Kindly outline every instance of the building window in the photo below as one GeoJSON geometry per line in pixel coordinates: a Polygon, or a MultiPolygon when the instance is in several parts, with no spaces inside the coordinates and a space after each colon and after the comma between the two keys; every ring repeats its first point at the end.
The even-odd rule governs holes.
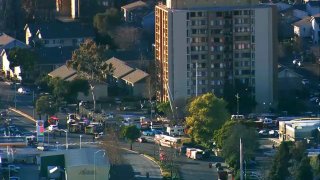
{"type": "Polygon", "coordinates": [[[190,17],[195,17],[196,13],[195,12],[191,12],[190,15],[190,17]]]}

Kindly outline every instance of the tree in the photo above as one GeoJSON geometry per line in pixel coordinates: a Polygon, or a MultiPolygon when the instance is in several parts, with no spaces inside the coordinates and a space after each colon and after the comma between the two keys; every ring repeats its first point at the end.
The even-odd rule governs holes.
{"type": "Polygon", "coordinates": [[[294,173],[294,179],[299,180],[306,180],[304,179],[312,180],[313,178],[313,173],[312,168],[310,164],[310,159],[305,155],[301,160],[298,167],[294,173]]]}
{"type": "Polygon", "coordinates": [[[94,41],[89,39],[84,42],[84,43],[80,45],[79,49],[75,50],[72,55],[72,59],[68,61],[67,62],[67,66],[72,68],[76,70],[78,74],[79,77],[88,80],[88,81],[93,99],[94,107],[93,106],[95,112],[96,105],[96,101],[94,93],[95,84],[99,82],[104,82],[106,79],[108,75],[112,74],[114,69],[111,64],[109,64],[105,63],[104,51],[103,47],[97,45],[94,41]]]}
{"type": "Polygon", "coordinates": [[[158,112],[158,113],[163,114],[166,116],[168,116],[172,114],[170,106],[170,103],[168,102],[160,102],[162,103],[158,103],[156,107],[158,112]]]}
{"type": "Polygon", "coordinates": [[[288,169],[290,165],[289,162],[290,158],[291,158],[290,154],[290,150],[291,142],[282,142],[279,147],[279,149],[277,152],[273,161],[273,164],[269,174],[269,179],[272,180],[282,180],[287,178],[290,174],[288,169]]]}
{"type": "Polygon", "coordinates": [[[122,130],[122,137],[123,137],[127,138],[130,142],[130,150],[132,150],[132,146],[136,139],[138,139],[140,136],[141,135],[139,130],[135,125],[132,125],[128,126],[124,126],[122,130]]]}
{"type": "Polygon", "coordinates": [[[254,128],[240,123],[241,122],[229,123],[228,121],[226,126],[223,126],[225,130],[227,130],[226,136],[222,144],[221,143],[222,153],[223,157],[224,157],[230,166],[236,169],[239,169],[240,160],[240,155],[239,157],[240,152],[239,148],[240,144],[240,138],[242,138],[244,160],[251,160],[254,156],[255,153],[258,148],[258,136],[254,128]],[[229,129],[225,128],[229,126],[229,129]]]}
{"type": "Polygon", "coordinates": [[[36,102],[36,110],[37,114],[39,114],[40,115],[40,119],[41,119],[41,115],[43,114],[49,115],[49,116],[53,115],[57,112],[57,108],[56,104],[52,101],[52,97],[48,96],[41,96],[36,102]]]}
{"type": "Polygon", "coordinates": [[[115,30],[114,41],[117,47],[121,49],[125,49],[129,50],[135,48],[139,42],[139,39],[140,41],[142,35],[140,30],[138,28],[129,26],[127,27],[120,27],[115,30]]]}
{"type": "Polygon", "coordinates": [[[69,86],[68,82],[65,81],[60,78],[56,77],[57,78],[50,78],[48,86],[49,86],[52,92],[52,94],[57,104],[60,104],[65,98],[68,93],[69,86]]]}
{"type": "Polygon", "coordinates": [[[106,12],[102,13],[98,13],[94,16],[93,20],[93,24],[96,29],[98,33],[104,36],[109,35],[111,35],[111,32],[115,30],[115,27],[119,25],[121,22],[121,16],[118,10],[114,8],[109,8],[111,9],[107,9],[106,12]]]}
{"type": "Polygon", "coordinates": [[[189,126],[188,132],[191,136],[193,140],[197,143],[203,144],[205,146],[209,146],[210,142],[212,139],[214,131],[220,128],[224,123],[224,122],[230,118],[230,116],[226,109],[226,103],[223,99],[217,98],[213,93],[208,93],[197,97],[188,104],[188,110],[189,116],[186,117],[186,121],[188,128],[189,126]]]}
{"type": "Polygon", "coordinates": [[[80,92],[87,96],[89,92],[90,86],[87,80],[83,79],[75,79],[70,82],[69,81],[68,92],[66,98],[67,101],[70,102],[75,102],[77,99],[79,91],[80,92]]]}
{"type": "Polygon", "coordinates": [[[37,57],[35,53],[29,49],[21,48],[14,48],[9,51],[9,54],[10,64],[10,68],[12,69],[17,66],[20,66],[23,72],[23,74],[30,73],[31,73],[34,71],[34,67],[37,60],[37,57]]]}

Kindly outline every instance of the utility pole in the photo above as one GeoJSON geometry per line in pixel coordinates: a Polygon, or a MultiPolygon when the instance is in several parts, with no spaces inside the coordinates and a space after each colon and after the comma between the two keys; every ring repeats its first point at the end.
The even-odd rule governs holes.
{"type": "Polygon", "coordinates": [[[243,153],[242,150],[243,152],[242,145],[242,140],[240,137],[240,180],[243,180],[243,153]]]}
{"type": "Polygon", "coordinates": [[[198,95],[198,62],[196,62],[196,98],[198,95]]]}
{"type": "Polygon", "coordinates": [[[239,100],[240,98],[238,92],[235,96],[237,100],[237,115],[239,115],[239,100]]]}

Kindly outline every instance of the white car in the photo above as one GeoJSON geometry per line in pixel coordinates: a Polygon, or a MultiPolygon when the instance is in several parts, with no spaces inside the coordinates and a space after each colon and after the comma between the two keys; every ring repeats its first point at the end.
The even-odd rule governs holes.
{"type": "Polygon", "coordinates": [[[305,85],[309,84],[310,83],[308,79],[302,79],[302,84],[305,85]]]}
{"type": "Polygon", "coordinates": [[[49,132],[50,131],[58,130],[59,129],[57,125],[50,125],[48,128],[49,132]]]}
{"type": "Polygon", "coordinates": [[[19,88],[18,88],[17,92],[20,94],[30,94],[30,90],[22,87],[21,87],[19,88]]]}

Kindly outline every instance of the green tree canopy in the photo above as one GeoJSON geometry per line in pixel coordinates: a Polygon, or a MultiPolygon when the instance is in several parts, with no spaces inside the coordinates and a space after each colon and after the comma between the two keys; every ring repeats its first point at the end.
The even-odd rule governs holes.
{"type": "Polygon", "coordinates": [[[113,8],[109,8],[111,9],[107,9],[106,12],[102,13],[98,13],[94,16],[93,23],[94,26],[98,32],[100,34],[104,36],[111,35],[111,32],[115,30],[115,27],[119,25],[121,22],[121,16],[120,12],[117,9],[113,8]]]}
{"type": "Polygon", "coordinates": [[[298,167],[294,173],[294,177],[296,177],[293,179],[300,180],[304,180],[308,179],[312,180],[313,178],[313,173],[312,168],[310,164],[310,159],[305,155],[301,160],[299,163],[298,167]]]}
{"type": "Polygon", "coordinates": [[[158,112],[165,115],[166,116],[168,116],[172,114],[170,106],[170,103],[168,102],[160,102],[162,103],[158,103],[156,107],[158,112]]]}
{"type": "Polygon", "coordinates": [[[95,94],[94,96],[94,91],[93,91],[95,83],[99,82],[103,82],[106,80],[107,76],[113,73],[114,69],[112,65],[113,64],[109,64],[105,63],[106,59],[104,55],[104,49],[102,46],[98,46],[94,41],[89,39],[84,42],[84,43],[80,45],[79,49],[78,49],[73,52],[72,59],[68,61],[67,62],[67,66],[72,68],[76,70],[77,74],[80,78],[88,80],[93,98],[94,108],[95,109],[96,105],[95,94]]]}
{"type": "Polygon", "coordinates": [[[123,137],[127,138],[130,142],[130,148],[132,151],[132,146],[133,142],[141,136],[139,129],[134,125],[129,125],[131,126],[125,126],[123,127],[121,133],[122,131],[122,137],[123,137]]]}
{"type": "Polygon", "coordinates": [[[42,115],[40,114],[53,115],[57,112],[57,107],[55,103],[52,99],[52,97],[48,96],[41,96],[38,100],[37,98],[36,105],[36,110],[37,114],[42,115]]]}
{"type": "Polygon", "coordinates": [[[20,66],[23,71],[28,72],[32,72],[34,69],[35,64],[37,60],[37,57],[35,53],[29,49],[21,48],[14,48],[10,50],[9,53],[10,67],[12,69],[17,66],[20,66]]]}
{"type": "MultiPolygon", "coordinates": [[[[255,128],[246,125],[239,122],[232,121],[226,122],[224,126],[219,130],[220,132],[224,130],[227,132],[221,136],[225,139],[221,142],[222,154],[223,156],[231,167],[238,169],[239,169],[240,158],[239,153],[240,155],[239,145],[240,147],[240,138],[242,138],[242,142],[244,158],[245,160],[249,160],[253,158],[255,153],[258,148],[258,135],[256,132],[255,128]]],[[[215,133],[215,135],[216,135],[220,133],[215,133]]]]}
{"type": "Polygon", "coordinates": [[[188,112],[190,114],[186,117],[186,121],[188,128],[188,132],[196,143],[199,143],[205,146],[209,146],[212,140],[214,131],[220,128],[224,123],[226,121],[231,118],[226,108],[226,103],[223,99],[217,98],[213,93],[208,93],[197,97],[188,104],[188,112]]]}
{"type": "Polygon", "coordinates": [[[290,176],[289,169],[288,171],[289,165],[290,167],[289,161],[291,157],[290,150],[290,146],[293,144],[290,142],[282,142],[279,147],[279,149],[276,154],[274,158],[272,167],[269,174],[269,179],[272,180],[281,180],[285,179],[290,176]]]}

